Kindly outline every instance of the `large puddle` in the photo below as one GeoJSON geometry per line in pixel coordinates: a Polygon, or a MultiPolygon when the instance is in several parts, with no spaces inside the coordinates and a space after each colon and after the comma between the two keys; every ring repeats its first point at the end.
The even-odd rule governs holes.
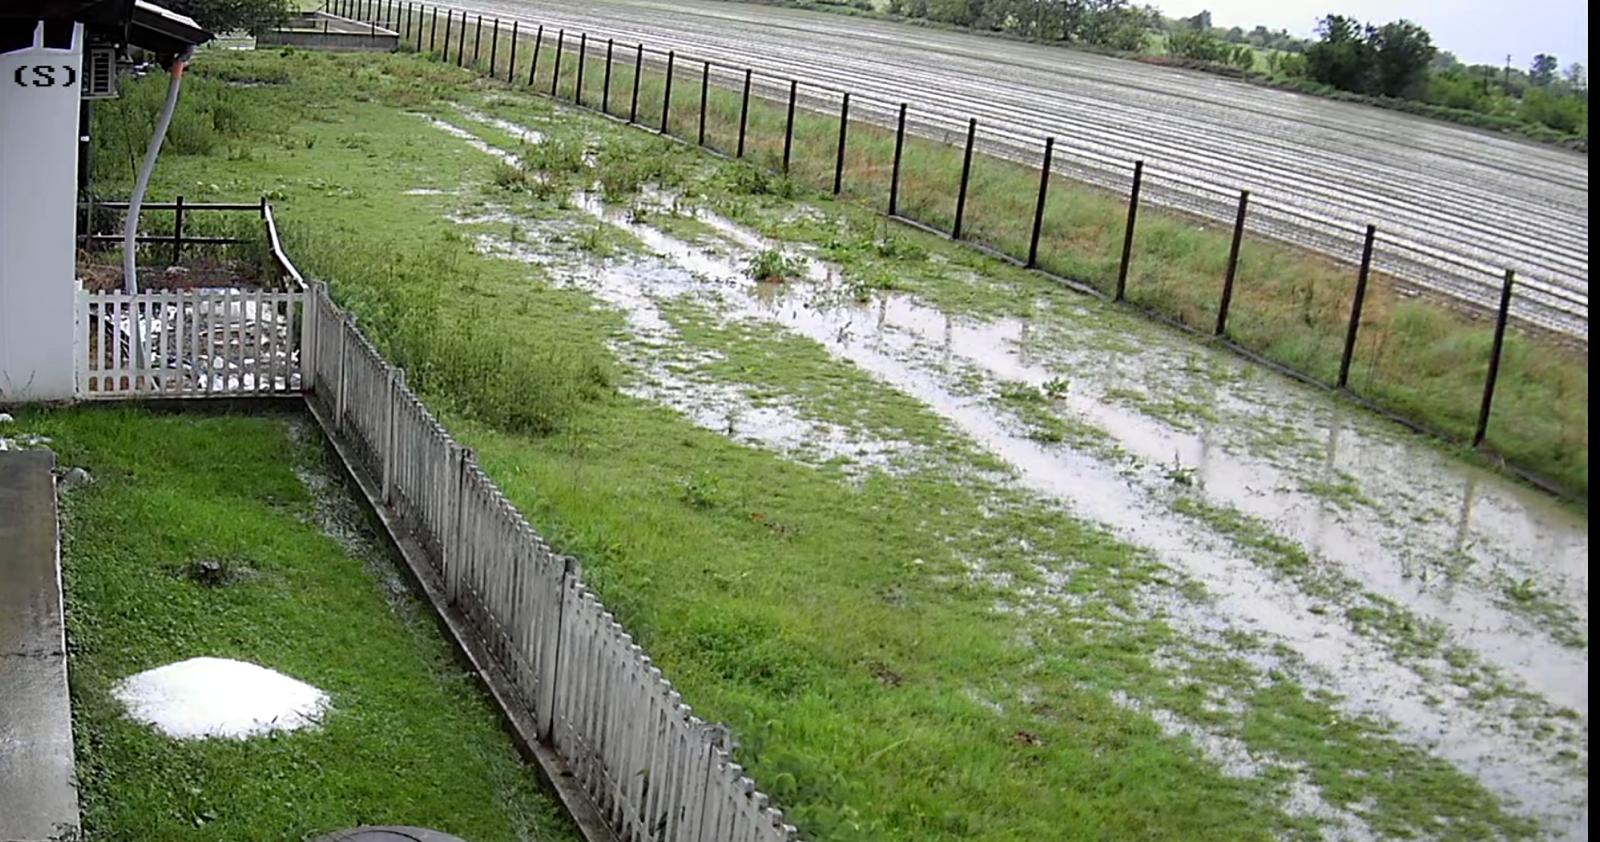
{"type": "MultiPolygon", "coordinates": [[[[1399,735],[1472,774],[1519,812],[1535,816],[1556,832],[1583,836],[1587,828],[1587,533],[1585,519],[1496,475],[1464,465],[1422,441],[1296,385],[1154,329],[1113,337],[1071,312],[1051,312],[1029,321],[953,317],[904,294],[880,294],[857,304],[830,266],[790,249],[807,267],[805,279],[786,284],[757,284],[744,271],[748,253],[778,245],[708,212],[695,215],[718,233],[716,244],[687,242],[584,193],[579,208],[641,241],[652,256],[589,263],[573,280],[628,316],[638,348],[669,349],[676,341],[663,308],[685,301],[727,323],[768,323],[805,337],[923,405],[1011,466],[1019,483],[1138,546],[1205,587],[1209,601],[1161,600],[1148,609],[1195,639],[1215,639],[1222,629],[1258,634],[1288,647],[1310,669],[1305,682],[1337,693],[1343,711],[1393,723],[1399,735]],[[1306,591],[1301,580],[1261,566],[1227,533],[1175,510],[1174,500],[1187,496],[1248,515],[1311,552],[1314,576],[1348,585],[1345,591],[1306,591]],[[1357,628],[1345,611],[1386,601],[1447,630],[1449,642],[1488,666],[1510,691],[1497,694],[1447,680],[1452,665],[1437,653],[1403,655],[1391,632],[1357,628]],[[1041,390],[1065,378],[1068,388],[1050,391],[1047,412],[1092,426],[1106,442],[1042,441],[996,396],[1008,387],[1041,390]],[[1525,713],[1520,694],[1575,712],[1574,718],[1525,713]],[[1208,411],[1174,414],[1178,398],[1208,411]],[[1555,759],[1566,748],[1577,760],[1555,759]]],[[[705,414],[747,399],[740,389],[685,375],[698,361],[663,353],[635,353],[646,374],[641,393],[674,406],[702,424],[788,451],[807,436],[865,455],[864,464],[888,464],[907,447],[864,430],[828,429],[796,406],[780,409],[760,427],[795,431],[774,437],[705,414]]],[[[516,259],[540,260],[491,239],[483,244],[516,259]]]]}

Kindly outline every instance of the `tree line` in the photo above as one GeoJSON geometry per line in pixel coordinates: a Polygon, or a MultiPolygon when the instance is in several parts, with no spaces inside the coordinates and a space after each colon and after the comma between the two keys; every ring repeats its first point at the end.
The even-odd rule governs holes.
{"type": "Polygon", "coordinates": [[[1562,70],[1559,60],[1551,54],[1537,54],[1526,71],[1509,66],[1465,65],[1450,53],[1438,50],[1426,28],[1405,19],[1380,24],[1367,23],[1350,16],[1330,14],[1318,19],[1314,39],[1297,39],[1285,31],[1271,32],[1259,26],[1247,33],[1238,27],[1223,31],[1212,26],[1209,11],[1187,18],[1161,20],[1166,55],[1181,60],[1265,75],[1316,92],[1319,88],[1441,109],[1441,115],[1458,119],[1475,114],[1487,125],[1516,124],[1541,127],[1557,134],[1587,136],[1587,77],[1583,65],[1574,63],[1562,70]]]}

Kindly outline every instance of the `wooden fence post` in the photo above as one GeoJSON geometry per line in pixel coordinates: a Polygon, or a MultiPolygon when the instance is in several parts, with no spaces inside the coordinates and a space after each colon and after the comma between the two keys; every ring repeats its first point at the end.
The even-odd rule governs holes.
{"type": "Polygon", "coordinates": [[[316,346],[318,339],[317,332],[320,321],[320,306],[318,300],[317,289],[321,282],[314,282],[300,292],[300,328],[298,332],[299,356],[301,371],[301,391],[308,393],[315,392],[317,386],[315,374],[316,370],[316,346]]]}
{"type": "Polygon", "coordinates": [[[400,394],[404,387],[404,371],[396,367],[390,367],[386,394],[387,414],[386,428],[381,459],[381,484],[382,502],[392,507],[394,500],[395,465],[398,452],[396,410],[400,394]]]}
{"type": "Polygon", "coordinates": [[[355,329],[355,317],[353,313],[347,313],[341,323],[338,368],[338,380],[334,406],[335,410],[335,429],[342,434],[345,430],[345,413],[347,397],[347,361],[350,338],[355,329]]]}
{"type": "Polygon", "coordinates": [[[628,121],[631,125],[637,121],[638,102],[642,75],[642,65],[644,46],[641,42],[637,47],[634,73],[632,83],[632,93],[628,121]]]}
{"type": "Polygon", "coordinates": [[[614,38],[607,38],[606,54],[602,89],[602,106],[601,110],[603,114],[610,115],[610,94],[613,69],[614,38]]]}
{"type": "Polygon", "coordinates": [[[457,55],[456,60],[458,68],[464,66],[464,53],[466,21],[467,13],[464,9],[460,24],[458,36],[457,55]]]}
{"type": "Polygon", "coordinates": [[[1515,275],[1513,270],[1507,269],[1505,273],[1494,333],[1488,372],[1486,378],[1477,425],[1472,443],[1474,447],[1480,446],[1486,437],[1501,360],[1515,275]]]}
{"type": "Polygon", "coordinates": [[[675,62],[675,51],[669,50],[667,58],[663,103],[660,128],[660,134],[669,135],[669,118],[675,62]]]}
{"type": "Polygon", "coordinates": [[[172,241],[172,261],[174,265],[180,263],[184,218],[184,200],[182,195],[178,195],[175,200],[174,212],[175,216],[175,223],[172,241]]]}
{"type": "Polygon", "coordinates": [[[519,37],[519,22],[514,19],[512,27],[510,39],[510,47],[506,80],[508,84],[514,84],[515,79],[516,61],[519,37]]]}
{"type": "Polygon", "coordinates": [[[587,31],[580,33],[580,44],[576,75],[574,95],[574,101],[576,105],[583,107],[583,81],[586,62],[587,31]]]}
{"type": "Polygon", "coordinates": [[[1043,155],[1039,188],[1028,256],[1026,266],[1031,269],[1037,267],[1038,250],[1046,207],[1049,182],[1053,156],[1054,138],[1047,136],[1043,155]]]}
{"type": "Polygon", "coordinates": [[[845,161],[850,93],[846,91],[842,97],[836,153],[833,195],[837,196],[841,194],[845,161]]]}
{"type": "Polygon", "coordinates": [[[496,17],[493,22],[491,38],[491,50],[489,66],[487,74],[491,79],[497,78],[497,64],[500,20],[496,17]]]}
{"type": "Polygon", "coordinates": [[[1242,190],[1239,197],[1234,228],[1226,270],[1224,285],[1218,311],[1214,334],[1219,337],[1225,335],[1227,322],[1236,274],[1238,259],[1245,225],[1249,196],[1249,190],[1242,190]]]}
{"type": "Polygon", "coordinates": [[[902,102],[899,107],[889,196],[888,215],[892,217],[898,214],[898,195],[907,111],[907,103],[902,102]]]}
{"type": "Polygon", "coordinates": [[[478,14],[475,19],[474,34],[474,48],[470,65],[472,69],[476,70],[479,66],[481,51],[482,15],[478,14]]]}
{"type": "Polygon", "coordinates": [[[1359,329],[1375,240],[1375,225],[1369,224],[1366,230],[1361,261],[1350,316],[1336,386],[1342,389],[1347,388],[1349,372],[1352,362],[1359,329]]]}
{"type": "Polygon", "coordinates": [[[1121,255],[1113,300],[1119,302],[1125,299],[1126,282],[1131,263],[1131,257],[1142,182],[1143,160],[1136,160],[1132,183],[1130,190],[1128,209],[1121,255]]]}
{"type": "Polygon", "coordinates": [[[782,171],[786,175],[790,172],[791,155],[793,139],[798,80],[791,79],[787,112],[785,136],[783,152],[782,171]]]}
{"type": "Polygon", "coordinates": [[[751,84],[753,71],[747,67],[744,78],[736,157],[742,159],[745,151],[751,84]]]}
{"type": "Polygon", "coordinates": [[[708,97],[709,77],[711,64],[709,60],[703,63],[702,83],[700,88],[697,145],[705,147],[706,139],[706,128],[708,97]]]}
{"type": "Polygon", "coordinates": [[[959,241],[962,235],[964,211],[968,192],[968,188],[977,127],[977,118],[970,118],[965,146],[961,176],[959,185],[951,238],[959,241]]]}
{"type": "Polygon", "coordinates": [[[542,50],[542,39],[544,26],[541,24],[537,27],[535,42],[535,51],[532,58],[527,84],[531,88],[535,83],[537,70],[542,50]]]}
{"type": "Polygon", "coordinates": [[[446,480],[448,499],[446,522],[448,533],[441,546],[441,570],[449,605],[458,605],[461,592],[461,561],[463,533],[463,517],[465,480],[472,452],[451,440],[449,467],[446,480]]]}
{"type": "Polygon", "coordinates": [[[551,85],[550,94],[551,98],[558,98],[558,90],[559,78],[564,48],[564,28],[558,30],[558,38],[555,53],[551,85]]]}

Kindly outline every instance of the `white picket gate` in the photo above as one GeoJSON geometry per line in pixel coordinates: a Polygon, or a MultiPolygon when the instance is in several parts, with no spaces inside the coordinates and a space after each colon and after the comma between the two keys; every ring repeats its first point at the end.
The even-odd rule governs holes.
{"type": "Polygon", "coordinates": [[[185,395],[260,395],[300,393],[302,386],[301,368],[306,292],[298,290],[190,289],[141,292],[78,292],[77,321],[78,395],[90,399],[185,395]]]}

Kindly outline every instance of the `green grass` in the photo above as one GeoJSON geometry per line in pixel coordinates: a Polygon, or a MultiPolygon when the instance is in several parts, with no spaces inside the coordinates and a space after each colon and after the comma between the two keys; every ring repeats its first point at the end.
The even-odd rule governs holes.
{"type": "MultiPolygon", "coordinates": [[[[294,255],[310,275],[326,279],[508,494],[558,549],[579,555],[592,585],[700,715],[732,726],[741,762],[807,834],[824,839],[1254,839],[1313,836],[1315,823],[1283,812],[1281,777],[1228,778],[1185,739],[1166,736],[1149,717],[1115,701],[1120,692],[1209,724],[1298,763],[1345,807],[1371,797],[1370,820],[1384,832],[1415,833],[1443,813],[1468,835],[1522,835],[1529,829],[1467,777],[1361,719],[1319,738],[1333,702],[1250,666],[1248,640],[1238,652],[1195,649],[1160,618],[1137,613],[1144,590],[1193,599],[1193,587],[1131,547],[1010,486],[1002,467],[915,400],[885,388],[811,341],[682,309],[665,314],[689,346],[717,353],[707,371],[839,423],[855,423],[923,445],[933,456],[899,476],[871,472],[859,480],[734,443],[668,409],[617,394],[614,348],[631,340],[627,321],[551,271],[476,254],[470,236],[573,216],[562,199],[500,184],[493,159],[424,126],[408,109],[461,118],[440,101],[457,100],[585,138],[585,144],[693,182],[709,202],[734,206],[778,199],[795,183],[709,162],[689,150],[588,117],[556,117],[547,104],[416,57],[209,55],[195,66],[197,88],[284,68],[293,83],[227,90],[260,118],[233,140],[254,150],[248,162],[214,154],[169,156],[157,173],[157,194],[216,184],[206,195],[273,194],[294,255]],[[455,369],[459,345],[418,338],[468,329],[475,343],[532,360],[525,375],[497,385],[519,396],[557,387],[553,424],[515,425],[464,380],[427,374],[455,369]],[[1252,705],[1249,722],[1223,720],[1188,689],[1199,679],[1227,689],[1252,705]],[[1044,588],[1047,574],[1065,576],[1065,595],[1027,598],[996,580],[1044,588]],[[457,225],[449,215],[508,208],[520,221],[457,225]],[[404,196],[414,187],[462,189],[460,196],[404,196]],[[1401,784],[1393,768],[1420,770],[1401,784]]],[[[984,309],[1079,298],[930,238],[892,233],[849,205],[829,205],[829,250],[937,299],[984,309]],[[969,264],[996,276],[968,279],[969,264]]],[[[824,221],[792,222],[794,236],[819,233],[824,221]]]]}
{"type": "MultiPolygon", "coordinates": [[[[1350,381],[1351,391],[1461,443],[1473,436],[1491,341],[1491,325],[1447,307],[1401,295],[1391,279],[1379,275],[1369,288],[1350,381]]],[[[1336,380],[1355,282],[1358,244],[1343,262],[1250,234],[1241,251],[1228,334],[1239,345],[1327,384],[1336,380]]],[[[1488,443],[1500,459],[1542,475],[1580,497],[1587,494],[1587,362],[1584,354],[1546,336],[1513,331],[1509,337],[1488,443]]],[[[1129,300],[1209,335],[1215,322],[1231,233],[1227,225],[1145,206],[1136,227],[1128,284],[1129,300]]],[[[1039,246],[1039,267],[1110,292],[1114,287],[1125,226],[1126,196],[1053,176],[1039,246]]],[[[963,225],[965,238],[1017,257],[1027,256],[1040,175],[1035,168],[979,154],[974,160],[963,225]]],[[[907,137],[902,163],[898,213],[947,232],[953,227],[964,134],[935,138],[907,137]]],[[[792,195],[797,187],[831,192],[838,139],[837,117],[797,111],[788,177],[754,176],[734,189],[754,195],[792,195]]],[[[842,197],[881,211],[887,207],[894,146],[893,131],[853,121],[848,131],[842,197]]],[[[787,102],[756,97],[750,101],[744,158],[771,171],[782,167],[787,102]]],[[[730,81],[714,73],[705,108],[707,147],[732,155],[737,151],[740,92],[717,86],[730,81]]],[[[700,68],[678,64],[674,75],[668,132],[692,142],[699,139],[700,68]]],[[[646,65],[639,87],[639,123],[659,128],[666,89],[663,72],[646,65]]],[[[633,53],[619,48],[613,66],[609,114],[626,118],[632,105],[633,53]]],[[[494,75],[526,82],[533,55],[531,38],[519,47],[517,68],[510,68],[510,36],[503,28],[494,75]]],[[[603,100],[604,45],[590,44],[583,82],[583,100],[596,108],[603,100]]],[[[569,41],[555,90],[570,101],[577,89],[577,51],[569,41]]],[[[546,38],[532,88],[549,92],[555,67],[553,38],[546,38]]],[[[619,171],[648,167],[660,174],[658,158],[619,171]]],[[[479,63],[489,72],[487,39],[479,63]]],[[[625,178],[649,181],[648,172],[625,178]]]]}
{"type": "Polygon", "coordinates": [[[50,437],[63,465],[87,468],[96,482],[65,495],[64,565],[74,732],[85,838],[93,840],[197,840],[298,839],[364,823],[430,825],[470,839],[573,839],[574,832],[519,759],[488,700],[364,530],[360,514],[324,464],[318,433],[300,416],[155,415],[133,409],[24,410],[17,426],[50,437]],[[326,690],[333,710],[320,728],[247,740],[175,741],[127,718],[110,693],[114,681],[137,672],[199,655],[243,659],[281,671],[326,690]],[[202,561],[218,561],[233,574],[225,586],[201,584],[185,572],[202,561]],[[296,473],[325,477],[327,492],[315,493],[296,473]],[[341,539],[322,528],[330,518],[341,539]]]}

